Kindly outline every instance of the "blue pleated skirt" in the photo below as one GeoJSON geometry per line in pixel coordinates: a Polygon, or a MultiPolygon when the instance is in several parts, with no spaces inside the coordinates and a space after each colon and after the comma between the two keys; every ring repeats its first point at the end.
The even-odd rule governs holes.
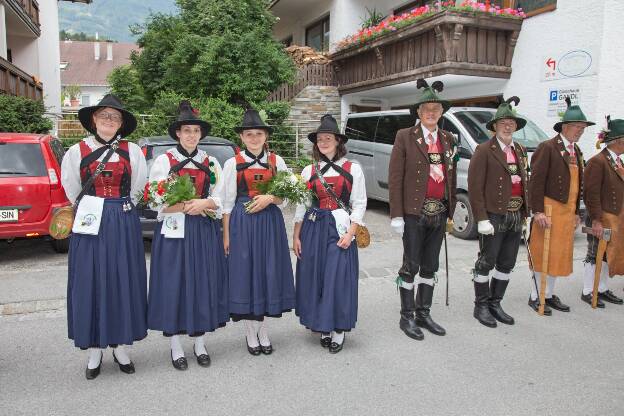
{"type": "Polygon", "coordinates": [[[161,331],[166,335],[187,334],[193,336],[198,336],[224,326],[229,319],[228,301],[227,266],[223,246],[220,221],[197,215],[185,215],[185,237],[181,239],[164,237],[161,233],[162,221],[157,224],[152,242],[148,312],[148,328],[161,331]]]}
{"type": "Polygon", "coordinates": [[[68,267],[67,309],[68,335],[79,348],[101,348],[123,344],[128,345],[147,336],[147,282],[145,258],[140,222],[136,209],[124,213],[122,205],[129,200],[121,198],[105,199],[99,235],[71,234],[68,267]]]}
{"type": "Polygon", "coordinates": [[[334,330],[348,331],[354,328],[357,320],[359,267],[357,247],[354,240],[348,249],[343,249],[337,246],[339,238],[331,211],[310,208],[305,215],[300,234],[302,249],[301,259],[297,260],[296,275],[296,313],[302,325],[314,331],[327,333],[334,330]],[[314,221],[309,218],[311,213],[317,214],[314,221]]]}
{"type": "Polygon", "coordinates": [[[265,316],[278,317],[284,312],[294,309],[295,305],[294,280],[284,220],[280,208],[272,204],[260,212],[253,214],[246,214],[243,203],[249,198],[239,198],[232,210],[229,225],[230,241],[228,261],[229,277],[229,310],[233,320],[246,319],[261,319],[265,316]]]}

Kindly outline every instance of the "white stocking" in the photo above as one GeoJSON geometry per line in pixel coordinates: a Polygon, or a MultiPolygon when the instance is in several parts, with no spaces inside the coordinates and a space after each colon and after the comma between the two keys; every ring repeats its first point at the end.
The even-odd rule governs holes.
{"type": "Polygon", "coordinates": [[[334,331],[332,331],[331,335],[332,341],[338,344],[342,344],[344,341],[344,336],[345,336],[344,332],[338,333],[334,331]]]}
{"type": "Polygon", "coordinates": [[[593,289],[594,277],[595,269],[595,265],[590,263],[585,263],[584,269],[583,288],[583,295],[587,295],[592,293],[593,289]]]}
{"type": "Polygon", "coordinates": [[[261,321],[259,329],[258,334],[259,341],[262,346],[266,347],[271,345],[271,343],[268,336],[268,332],[266,326],[265,321],[261,321]]]}
{"type": "Polygon", "coordinates": [[[89,357],[88,368],[90,369],[94,369],[98,367],[100,365],[102,357],[103,352],[102,349],[98,348],[89,348],[89,357]]]}
{"type": "Polygon", "coordinates": [[[259,346],[258,339],[258,332],[259,326],[257,321],[251,320],[245,320],[247,342],[248,346],[254,348],[259,346]]]}
{"type": "Polygon", "coordinates": [[[207,354],[207,353],[204,340],[204,336],[203,335],[195,338],[195,342],[194,349],[195,353],[199,356],[203,354],[207,354]]]}
{"type": "Polygon", "coordinates": [[[114,348],[115,357],[116,357],[118,362],[123,365],[127,365],[131,363],[131,361],[125,349],[124,345],[118,345],[118,347],[114,348]]]}
{"type": "Polygon", "coordinates": [[[171,352],[172,358],[174,361],[185,356],[184,353],[180,340],[180,336],[178,335],[173,335],[171,338],[171,352]]]}

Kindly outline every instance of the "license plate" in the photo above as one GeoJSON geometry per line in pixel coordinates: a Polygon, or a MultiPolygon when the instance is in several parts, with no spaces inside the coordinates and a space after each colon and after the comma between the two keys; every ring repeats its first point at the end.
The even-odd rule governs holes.
{"type": "Polygon", "coordinates": [[[0,209],[0,222],[17,222],[18,220],[18,209],[0,209]]]}

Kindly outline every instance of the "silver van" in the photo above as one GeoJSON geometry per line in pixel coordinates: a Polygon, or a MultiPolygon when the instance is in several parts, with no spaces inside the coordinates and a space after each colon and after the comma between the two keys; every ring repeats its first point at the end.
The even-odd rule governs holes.
{"type": "MultiPolygon", "coordinates": [[[[367,195],[372,199],[389,202],[388,183],[388,167],[393,144],[398,130],[414,126],[416,117],[406,110],[396,110],[348,114],[345,126],[345,134],[350,138],[347,146],[349,158],[357,160],[361,165],[365,175],[367,195]]],[[[467,177],[469,161],[477,145],[490,139],[493,135],[486,127],[486,123],[493,118],[496,109],[473,107],[453,107],[444,114],[439,123],[440,127],[459,137],[459,152],[460,158],[457,169],[457,203],[454,215],[454,227],[453,234],[459,238],[468,239],[477,238],[477,229],[467,193],[467,177]]],[[[527,125],[514,134],[514,140],[526,147],[530,155],[541,141],[548,139],[548,135],[528,119],[527,125]]]]}

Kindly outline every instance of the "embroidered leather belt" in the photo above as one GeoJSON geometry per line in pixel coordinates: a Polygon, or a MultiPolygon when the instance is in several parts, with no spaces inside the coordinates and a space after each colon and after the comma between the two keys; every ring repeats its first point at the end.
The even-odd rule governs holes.
{"type": "Polygon", "coordinates": [[[445,202],[437,199],[428,198],[423,202],[422,214],[429,216],[434,216],[446,211],[447,208],[445,202]]]}
{"type": "Polygon", "coordinates": [[[508,203],[507,210],[513,212],[515,212],[521,209],[523,205],[523,198],[521,197],[520,197],[515,196],[511,197],[508,203]]]}

